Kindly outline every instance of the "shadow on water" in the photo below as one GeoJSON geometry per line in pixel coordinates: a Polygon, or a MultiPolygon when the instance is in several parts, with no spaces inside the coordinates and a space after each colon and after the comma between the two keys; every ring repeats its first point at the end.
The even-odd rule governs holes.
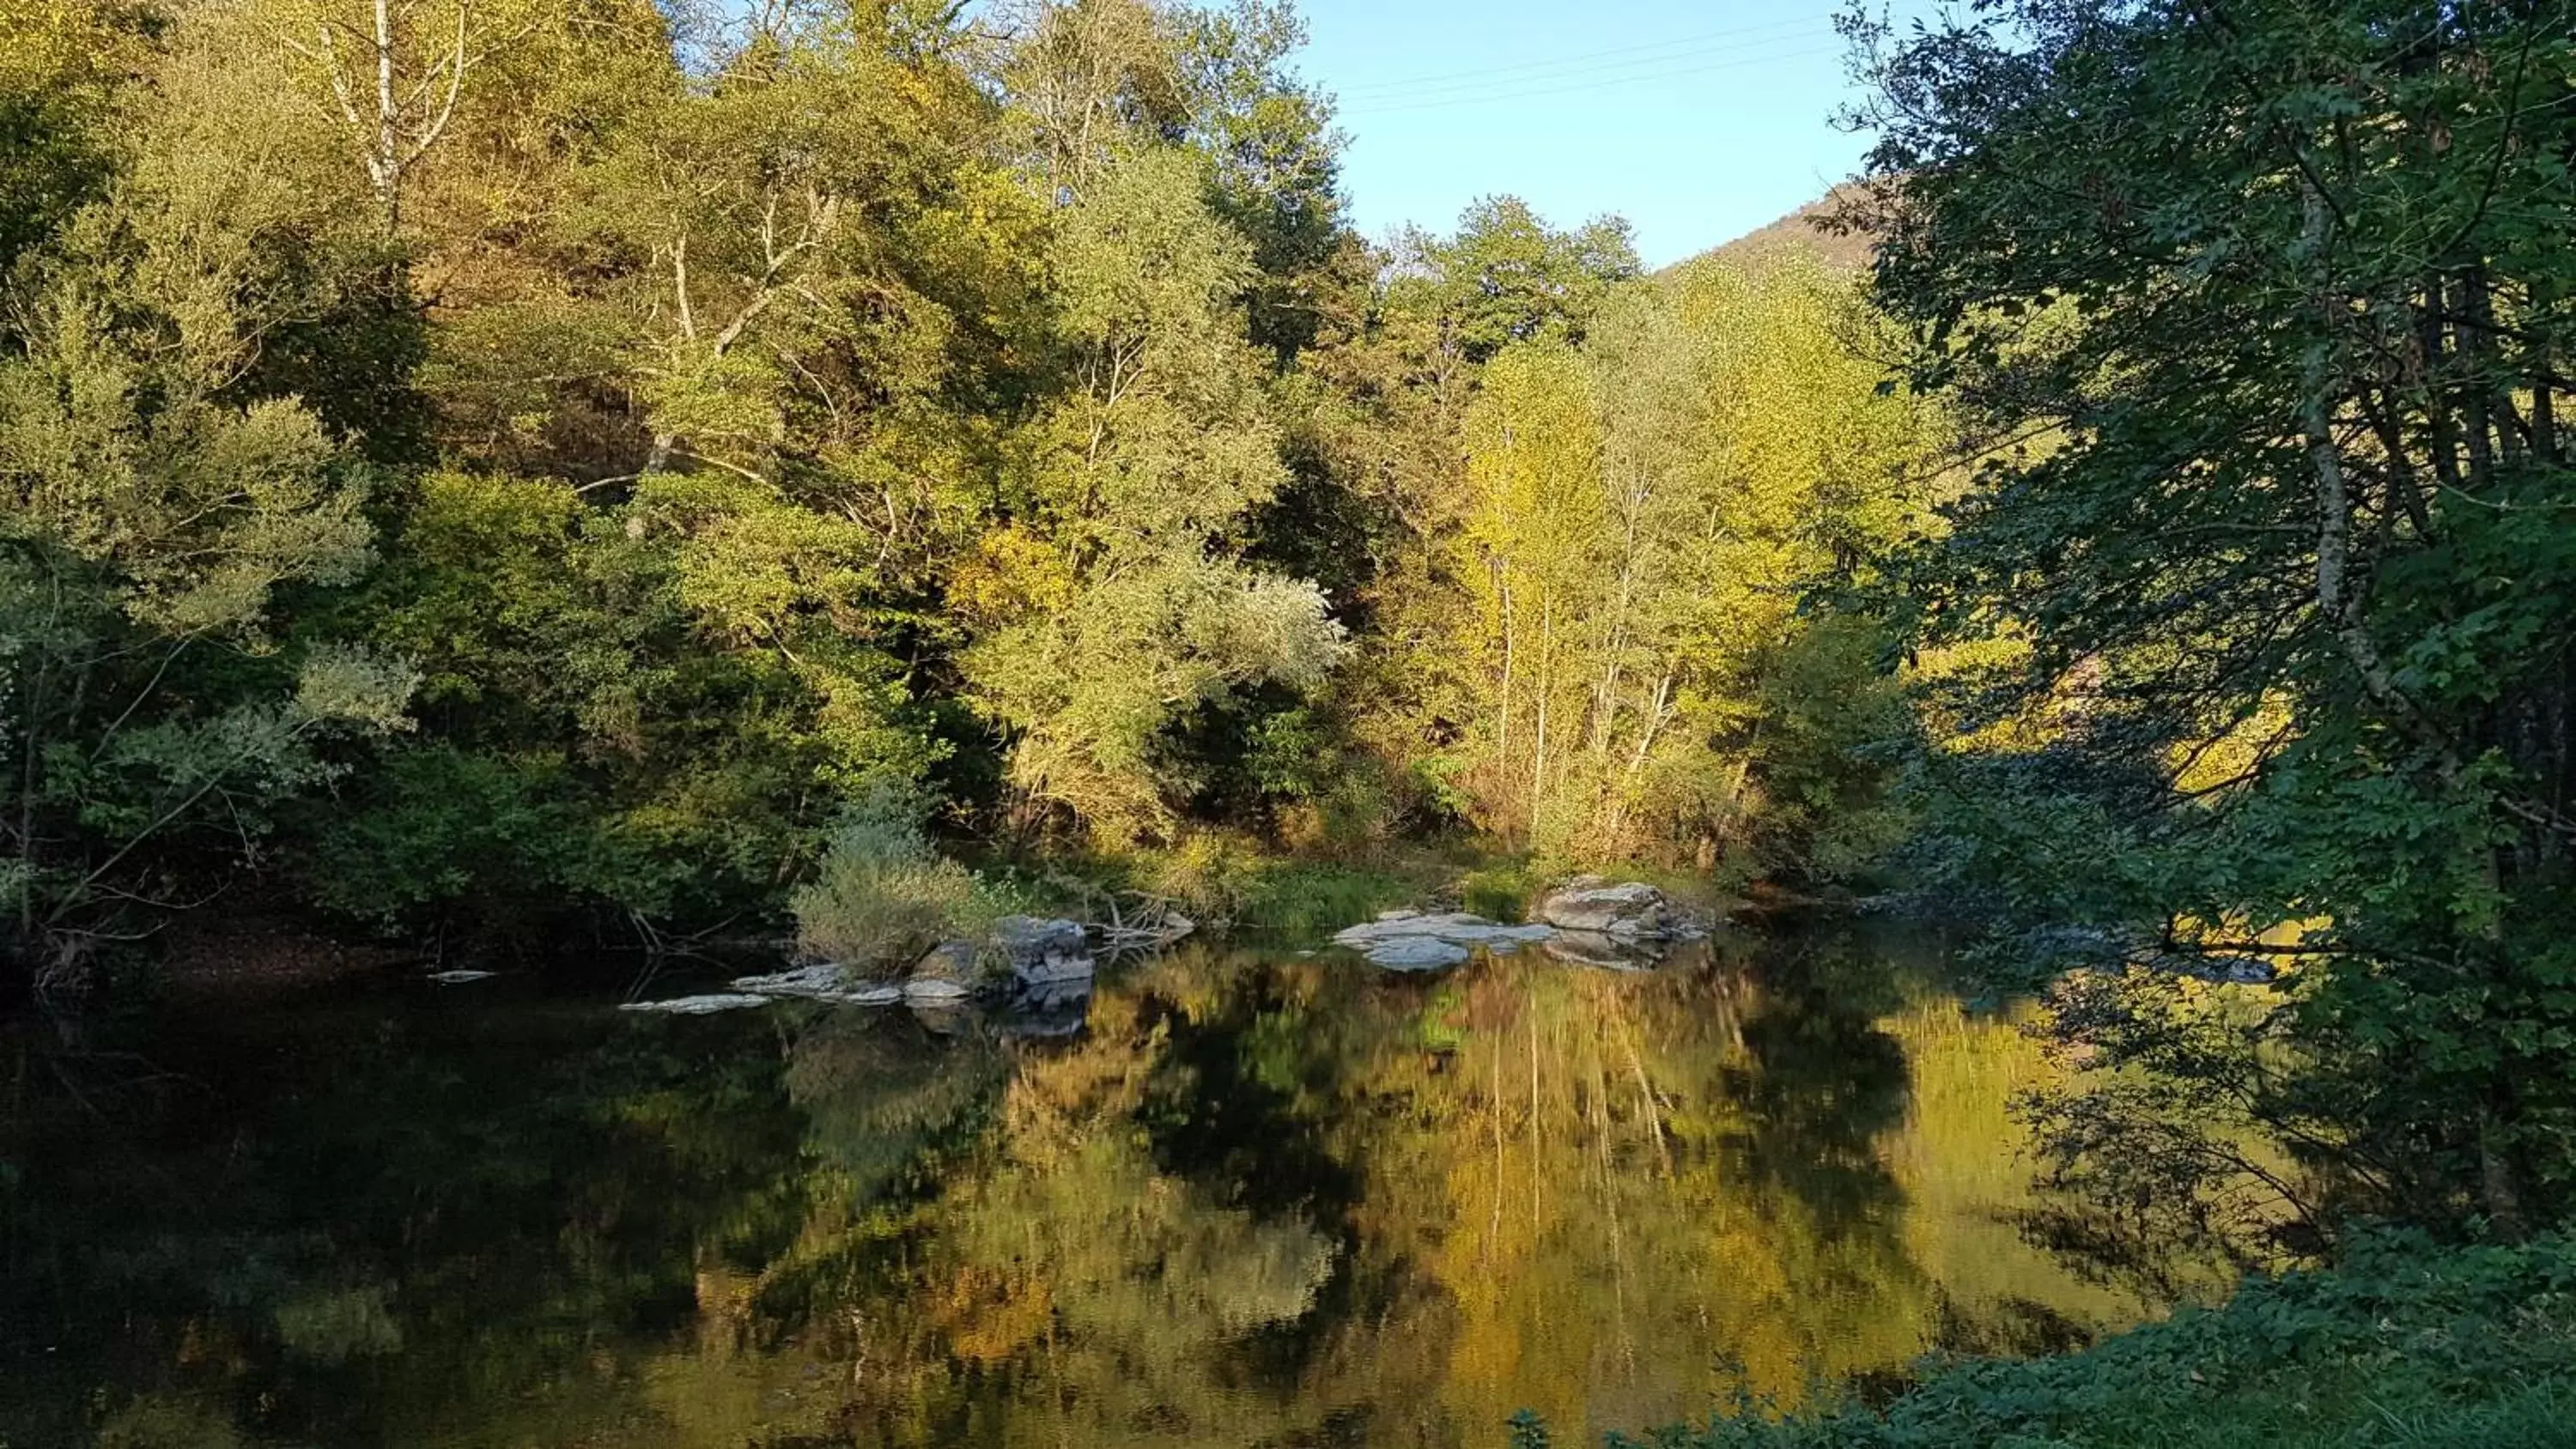
{"type": "Polygon", "coordinates": [[[1529,954],[1418,976],[1274,949],[1208,946],[1122,967],[1093,993],[1007,1014],[928,1016],[796,1004],[709,1018],[637,1017],[590,993],[514,983],[143,1013],[64,1039],[33,1023],[0,1037],[0,1445],[37,1445],[1487,1445],[1521,1406],[1574,1435],[1703,1415],[1733,1398],[1883,1392],[1925,1351],[2036,1352],[2069,1346],[2155,1307],[2070,1274],[2013,1229],[2035,1206],[2006,1102],[2049,1070],[2010,1022],[1969,1012],[1940,988],[1920,945],[1829,931],[1729,939],[1641,972],[1590,969],[1529,954]]]}

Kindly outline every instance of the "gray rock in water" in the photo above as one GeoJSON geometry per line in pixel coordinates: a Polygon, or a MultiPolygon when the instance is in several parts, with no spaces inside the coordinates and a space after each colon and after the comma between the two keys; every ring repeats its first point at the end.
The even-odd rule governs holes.
{"type": "Polygon", "coordinates": [[[1011,916],[995,922],[991,937],[994,947],[1007,962],[1013,975],[1023,984],[1033,986],[1089,979],[1097,970],[1083,926],[1070,920],[1011,916]]]}
{"type": "Polygon", "coordinates": [[[790,997],[810,999],[834,999],[849,993],[858,985],[843,966],[825,963],[796,968],[775,974],[738,977],[730,983],[736,991],[767,997],[790,997]]]}
{"type": "Polygon", "coordinates": [[[1366,950],[1367,959],[1378,966],[1399,970],[1423,970],[1443,968],[1464,963],[1472,954],[1468,947],[1430,936],[1416,936],[1382,941],[1366,950]]]}
{"type": "Polygon", "coordinates": [[[1413,919],[1423,915],[1420,910],[1408,908],[1400,908],[1379,912],[1375,918],[1380,923],[1400,921],[1413,919]]]}
{"type": "Polygon", "coordinates": [[[1364,951],[1386,942],[1428,938],[1471,947],[1505,942],[1524,943],[1543,941],[1555,932],[1547,925],[1506,925],[1464,912],[1431,915],[1413,915],[1352,926],[1334,935],[1334,943],[1364,951]]]}
{"type": "Polygon", "coordinates": [[[974,995],[973,987],[957,981],[935,977],[915,977],[902,984],[899,994],[906,1003],[917,1005],[946,1005],[966,1001],[974,995]]]}
{"type": "Polygon", "coordinates": [[[1655,970],[1661,964],[1655,948],[1633,937],[1621,938],[1604,933],[1584,931],[1564,931],[1545,942],[1541,948],[1549,957],[1562,963],[1600,969],[1641,972],[1655,970]]]}
{"type": "Polygon", "coordinates": [[[900,987],[907,1001],[954,1001],[999,989],[1005,979],[1001,958],[968,941],[950,941],[931,948],[913,966],[900,987]]]}
{"type": "Polygon", "coordinates": [[[636,1002],[623,1004],[620,1009],[631,1012],[697,1016],[770,1005],[774,997],[743,993],[721,993],[687,997],[655,1002],[636,1002]]]}
{"type": "Polygon", "coordinates": [[[439,984],[464,984],[491,978],[497,973],[491,971],[470,969],[455,969],[431,973],[426,979],[439,984]]]}
{"type": "Polygon", "coordinates": [[[1555,931],[1544,925],[1505,925],[1467,913],[1424,914],[1406,913],[1347,928],[1333,938],[1335,943],[1361,952],[1373,963],[1393,969],[1430,969],[1458,964],[1468,959],[1476,947],[1507,953],[1523,945],[1547,940],[1555,931]]]}
{"type": "Polygon", "coordinates": [[[1547,894],[1536,913],[1541,920],[1562,930],[1587,932],[1639,941],[1671,941],[1695,939],[1706,934],[1706,923],[1672,901],[1658,888],[1639,882],[1613,884],[1593,875],[1571,880],[1547,894]]]}

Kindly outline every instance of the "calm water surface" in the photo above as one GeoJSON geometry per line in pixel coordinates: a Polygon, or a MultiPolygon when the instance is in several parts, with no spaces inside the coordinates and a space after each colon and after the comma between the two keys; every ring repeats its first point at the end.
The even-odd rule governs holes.
{"type": "Polygon", "coordinates": [[[525,977],[280,999],[172,1001],[131,1018],[0,1032],[0,1445],[227,1446],[1499,1446],[1514,1409],[1544,1413],[1564,1444],[1712,1412],[1741,1393],[1791,1402],[1825,1387],[1881,1384],[1928,1351],[2043,1352],[2131,1322],[2156,1306],[2082,1279],[2023,1236],[2030,1172],[2006,1103],[2049,1071],[2012,1023],[1964,1011],[1903,941],[1830,934],[1729,941],[1636,974],[1509,958],[1424,977],[1281,949],[1205,946],[1108,972],[1091,998],[1039,1013],[937,1016],[798,1006],[688,1020],[616,1012],[620,982],[578,988],[525,977]]]}

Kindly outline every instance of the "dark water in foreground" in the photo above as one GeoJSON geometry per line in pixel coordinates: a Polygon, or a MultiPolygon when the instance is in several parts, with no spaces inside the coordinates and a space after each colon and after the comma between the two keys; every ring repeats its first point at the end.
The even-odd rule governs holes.
{"type": "Polygon", "coordinates": [[[512,977],[278,1000],[172,1002],[136,1020],[0,1032],[0,1445],[631,1446],[1492,1446],[1520,1406],[1546,1414],[1563,1443],[1708,1413],[1740,1390],[1792,1402],[1815,1386],[1883,1381],[1929,1350],[2041,1352],[2133,1320],[2151,1307],[2077,1279],[2016,1229],[2031,1199],[2006,1101],[2049,1071],[2010,1023],[1967,1013],[1888,941],[1810,936],[1727,943],[1637,975],[1510,958],[1424,978],[1280,950],[1203,947],[1108,973],[1085,1009],[1021,1019],[792,1007],[689,1020],[617,1012],[615,984],[587,991],[512,977]]]}

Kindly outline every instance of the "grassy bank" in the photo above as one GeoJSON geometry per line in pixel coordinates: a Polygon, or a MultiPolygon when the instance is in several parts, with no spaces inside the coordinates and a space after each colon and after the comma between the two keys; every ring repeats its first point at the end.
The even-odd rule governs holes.
{"type": "MultiPolygon", "coordinates": [[[[2576,1243],[2560,1237],[2520,1247],[2439,1251],[2418,1240],[2391,1237],[2365,1244],[2340,1269],[2252,1281],[2220,1310],[2189,1310],[2069,1356],[2029,1362],[1963,1362],[1934,1368],[1923,1383],[1878,1411],[1860,1408],[1777,1421],[1755,1412],[1610,1443],[1659,1449],[2553,1449],[2576,1445],[2576,1243]]],[[[1515,1429],[1515,1449],[1547,1444],[1544,1428],[1525,1422],[1515,1429]]]]}

